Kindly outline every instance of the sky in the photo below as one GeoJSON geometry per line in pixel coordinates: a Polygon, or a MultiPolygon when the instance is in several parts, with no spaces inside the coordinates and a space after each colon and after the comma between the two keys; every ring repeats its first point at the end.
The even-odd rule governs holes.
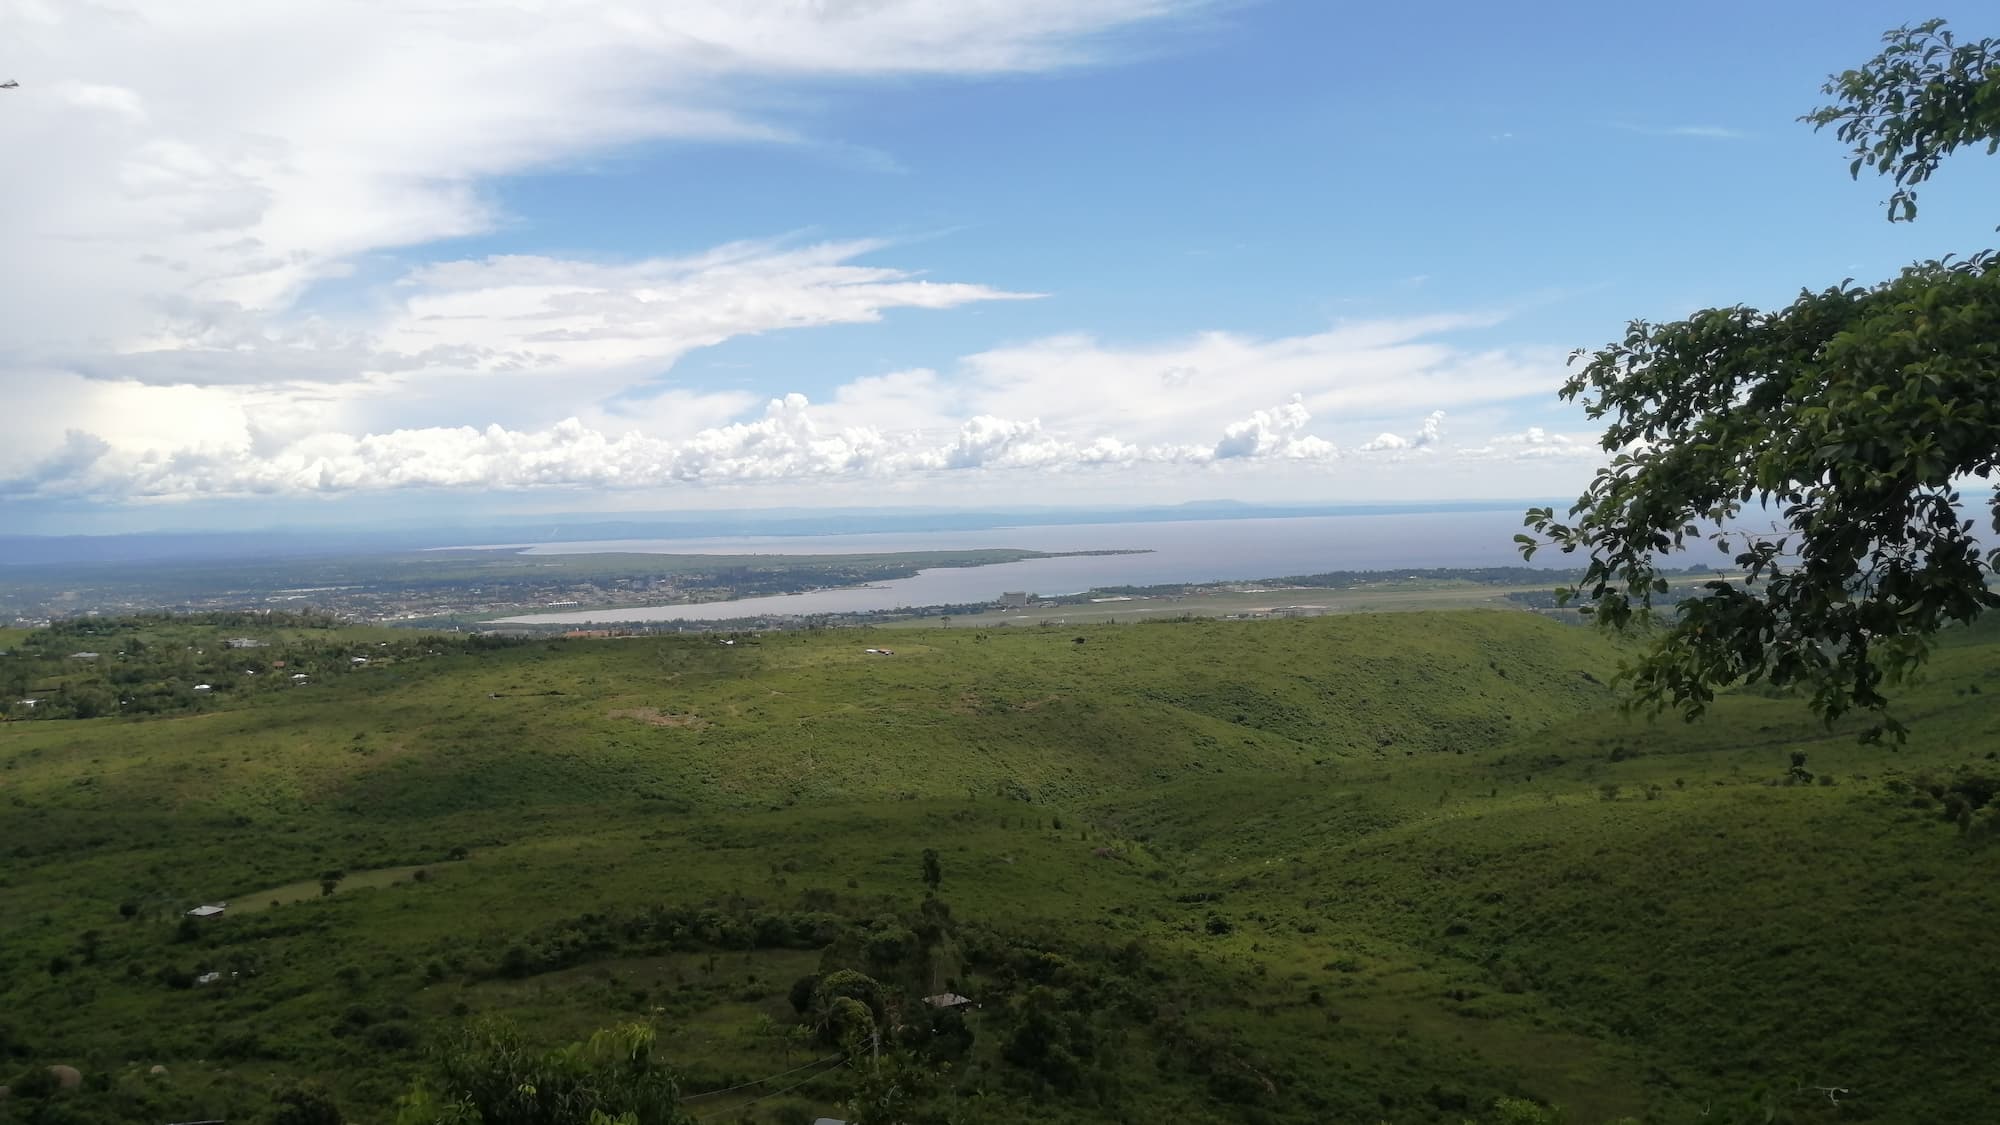
{"type": "Polygon", "coordinates": [[[1884,183],[1850,181],[1842,145],[1799,124],[1829,73],[1864,62],[1890,25],[1943,14],[1965,35],[2000,34],[1987,9],[1966,3],[1349,3],[1344,0],[182,0],[0,0],[0,137],[0,392],[0,524],[29,533],[564,513],[810,507],[1410,501],[1574,497],[1606,456],[1582,411],[1557,399],[1569,351],[1614,340],[1630,318],[1669,319],[1712,305],[1785,303],[1797,292],[1992,243],[2000,162],[1960,157],[1924,192],[1917,224],[1883,221],[1884,183]]]}

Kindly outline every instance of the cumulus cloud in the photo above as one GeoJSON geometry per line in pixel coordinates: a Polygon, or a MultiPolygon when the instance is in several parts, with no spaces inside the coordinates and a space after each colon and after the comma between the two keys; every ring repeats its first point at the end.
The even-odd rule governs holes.
{"type": "Polygon", "coordinates": [[[1213,445],[1139,445],[1105,433],[1086,438],[1049,432],[1039,419],[1013,420],[984,415],[967,419],[943,442],[929,442],[915,434],[826,425],[802,394],[770,400],[759,418],[701,430],[678,442],[638,433],[607,434],[572,417],[541,431],[517,431],[498,426],[408,429],[358,436],[327,432],[309,434],[272,449],[216,443],[134,454],[115,450],[94,435],[72,430],[61,453],[0,484],[0,492],[16,495],[136,498],[384,491],[405,488],[655,488],[679,484],[740,484],[858,477],[880,478],[965,471],[1047,470],[1068,471],[1132,464],[1205,465],[1224,462],[1327,460],[1338,455],[1332,444],[1305,431],[1312,418],[1297,398],[1223,427],[1213,445]]]}
{"type": "Polygon", "coordinates": [[[1442,441],[1442,427],[1446,412],[1438,410],[1430,413],[1422,421],[1415,437],[1407,438],[1392,432],[1383,432],[1357,447],[1357,451],[1363,453],[1397,453],[1411,451],[1431,451],[1442,441]]]}
{"type": "Polygon", "coordinates": [[[1597,437],[1590,435],[1569,435],[1535,426],[1520,432],[1495,436],[1483,445],[1460,450],[1461,456],[1472,459],[1494,459],[1524,461],[1551,459],[1599,459],[1605,455],[1597,437]]]}
{"type": "Polygon", "coordinates": [[[1257,410],[1248,419],[1229,425],[1211,452],[1215,461],[1248,458],[1279,457],[1292,460],[1327,460],[1337,455],[1337,450],[1330,442],[1303,432],[1312,417],[1297,393],[1287,403],[1273,410],[1257,410]]]}
{"type": "MultiPolygon", "coordinates": [[[[1444,446],[1444,412],[1431,409],[1413,430],[1367,438],[1369,421],[1453,387],[1490,402],[1545,388],[1561,368],[1534,355],[1466,351],[1436,338],[1456,320],[1350,324],[1312,336],[1256,339],[1215,332],[1143,347],[1112,348],[1080,336],[1057,337],[968,356],[942,370],[912,369],[852,379],[821,404],[784,394],[746,418],[756,401],[745,390],[631,389],[634,365],[699,345],[703,332],[734,334],[812,317],[869,317],[886,300],[989,299],[987,292],[924,288],[902,296],[911,278],[851,264],[846,247],[766,254],[718,253],[721,264],[655,263],[615,266],[506,260],[450,264],[413,277],[395,332],[437,331],[416,357],[449,346],[453,359],[414,359],[412,368],[342,384],[158,386],[68,376],[37,381],[39,394],[16,413],[40,426],[70,408],[103,424],[68,423],[106,446],[84,461],[61,449],[0,448],[0,493],[137,498],[401,489],[666,488],[712,484],[905,479],[1032,470],[1061,474],[1140,466],[1222,471],[1235,466],[1289,466],[1298,480],[1342,459],[1341,432],[1358,454],[1426,455],[1444,446]],[[541,346],[579,349],[547,363],[491,346],[518,322],[565,335],[541,346]],[[456,294],[518,291],[471,314],[451,311],[456,294]],[[709,271],[748,269],[761,280],[741,291],[709,271]],[[774,292],[747,320],[734,293],[774,292]],[[536,418],[521,399],[541,410],[592,400],[591,409],[536,418]],[[678,286],[681,297],[654,310],[644,294],[678,286]],[[845,292],[814,298],[819,288],[880,291],[857,303],[845,292]],[[433,408],[437,423],[395,422],[433,408]],[[738,318],[715,328],[714,308],[738,318]],[[794,274],[819,279],[786,288],[794,274]]],[[[1468,446],[1453,461],[1587,457],[1591,441],[1537,428],[1468,446]]]]}

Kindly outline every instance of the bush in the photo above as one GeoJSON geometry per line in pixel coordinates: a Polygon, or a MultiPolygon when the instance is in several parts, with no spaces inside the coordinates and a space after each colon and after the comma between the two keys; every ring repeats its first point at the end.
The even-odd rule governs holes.
{"type": "Polygon", "coordinates": [[[396,1119],[399,1125],[448,1125],[470,1121],[505,1122],[511,1125],[562,1125],[599,1119],[636,1121],[642,1125],[687,1125],[695,1120],[680,1107],[677,1078],[654,1052],[657,1037],[652,1029],[637,1023],[600,1031],[584,1042],[550,1052],[531,1051],[510,1024],[481,1022],[463,1031],[439,1052],[432,1079],[420,1083],[403,1098],[396,1119]]]}
{"type": "Polygon", "coordinates": [[[271,1125],[342,1125],[343,1119],[338,1107],[331,1094],[320,1084],[308,1080],[293,1083],[278,1089],[272,1099],[272,1109],[265,1119],[271,1125]]]}
{"type": "Polygon", "coordinates": [[[789,990],[789,1001],[796,1014],[803,1016],[812,1008],[815,994],[822,978],[817,974],[809,974],[794,981],[789,990]]]}
{"type": "Polygon", "coordinates": [[[368,1030],[366,1040],[370,1046],[380,1051],[399,1052],[414,1048],[419,1041],[418,1033],[411,1024],[400,1021],[389,1021],[377,1024],[368,1030]]]}

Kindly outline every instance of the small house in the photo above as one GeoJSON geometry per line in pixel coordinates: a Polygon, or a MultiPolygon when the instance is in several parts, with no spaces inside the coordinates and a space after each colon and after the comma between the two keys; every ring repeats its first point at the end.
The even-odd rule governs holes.
{"type": "Polygon", "coordinates": [[[19,700],[18,704],[23,707],[30,709],[34,709],[41,701],[41,699],[31,698],[19,700]]]}
{"type": "Polygon", "coordinates": [[[295,673],[290,676],[292,681],[296,683],[305,681],[310,677],[305,673],[295,673]]]}
{"type": "Polygon", "coordinates": [[[203,904],[185,912],[186,917],[199,918],[206,918],[220,915],[226,911],[226,904],[203,904]]]}
{"type": "Polygon", "coordinates": [[[222,973],[216,970],[212,970],[201,974],[194,979],[197,985],[209,985],[214,984],[220,981],[222,977],[222,973]]]}
{"type": "Polygon", "coordinates": [[[213,690],[212,685],[204,683],[193,686],[192,690],[197,693],[207,693],[213,690]]]}
{"type": "Polygon", "coordinates": [[[949,1009],[958,1008],[973,1003],[970,999],[961,995],[949,992],[924,997],[924,1003],[936,1009],[949,1009]]]}
{"type": "Polygon", "coordinates": [[[99,659],[98,652],[84,651],[74,653],[70,654],[70,659],[92,661],[99,659]]]}

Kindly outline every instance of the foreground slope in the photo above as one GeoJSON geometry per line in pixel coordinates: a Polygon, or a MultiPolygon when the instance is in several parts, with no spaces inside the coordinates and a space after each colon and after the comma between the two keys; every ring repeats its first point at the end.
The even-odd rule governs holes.
{"type": "MultiPolygon", "coordinates": [[[[100,1083],[68,1104],[83,1120],[253,1118],[283,1076],[328,1075],[352,1121],[383,1121],[437,1034],[476,1013],[512,1014],[550,1043],[632,1016],[660,1020],[691,1092],[725,1089],[800,1067],[823,1050],[793,1034],[792,981],[829,968],[862,968],[905,997],[950,987],[979,1000],[949,1070],[963,1121],[1123,1121],[1173,1111],[1186,1120],[1463,1120],[1507,1093],[1569,1104],[1579,1119],[1685,1120],[1774,1082],[1802,1120],[1972,1120],[1990,1092],[1976,1062],[2000,1049],[1978,964],[1996,855],[1977,819],[1962,834],[1939,816],[1956,769],[1992,770],[2000,653],[1976,644],[1946,654],[1911,702],[1917,738],[1894,754],[1813,728],[1793,702],[1733,697],[1702,727],[1650,726],[1611,715],[1603,680],[1616,655],[1596,635],[1520,614],[1484,613],[980,633],[948,631],[565,642],[371,669],[307,691],[183,719],[8,724],[0,732],[7,915],[0,917],[0,1022],[16,1065],[70,1062],[100,1083]],[[926,907],[919,852],[939,851],[943,912],[926,907]],[[176,912],[206,899],[233,904],[208,925],[180,927],[176,912]],[[1788,785],[1791,751],[1807,752],[1814,783],[1788,785]],[[1837,1112],[1806,1084],[1854,1089],[1837,1112]]],[[[695,1103],[728,1119],[784,1121],[834,1108],[858,1077],[835,1063],[695,1103]]]]}

